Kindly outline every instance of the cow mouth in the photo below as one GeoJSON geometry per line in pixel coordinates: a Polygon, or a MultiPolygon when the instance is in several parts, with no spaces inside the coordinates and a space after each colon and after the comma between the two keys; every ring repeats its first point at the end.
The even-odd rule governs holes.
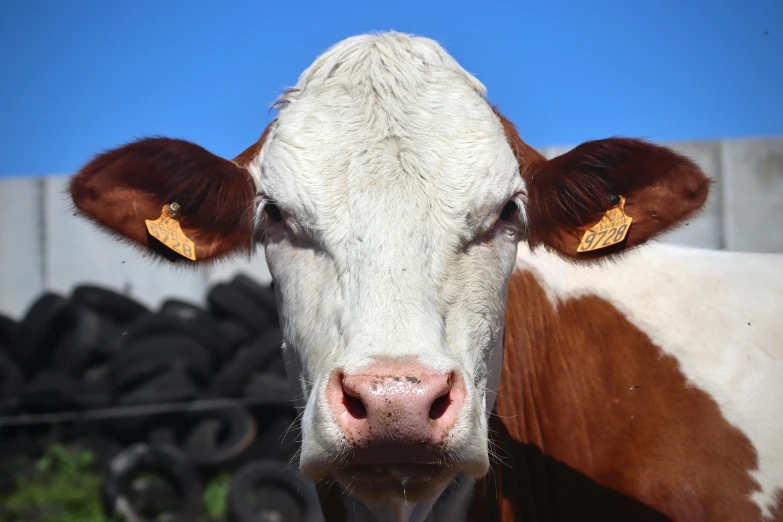
{"type": "Polygon", "coordinates": [[[462,474],[472,478],[478,478],[486,473],[481,459],[467,460],[442,447],[434,447],[424,444],[415,445],[387,442],[370,447],[358,448],[354,447],[348,454],[336,460],[341,461],[341,465],[328,471],[331,476],[339,482],[345,492],[364,501],[386,501],[415,503],[428,502],[439,496],[456,476],[462,474]]]}
{"type": "Polygon", "coordinates": [[[409,502],[420,502],[430,500],[440,492],[446,484],[457,475],[458,470],[438,464],[416,463],[387,463],[379,464],[362,463],[347,466],[333,472],[335,477],[349,493],[361,499],[368,500],[393,500],[409,502]]]}

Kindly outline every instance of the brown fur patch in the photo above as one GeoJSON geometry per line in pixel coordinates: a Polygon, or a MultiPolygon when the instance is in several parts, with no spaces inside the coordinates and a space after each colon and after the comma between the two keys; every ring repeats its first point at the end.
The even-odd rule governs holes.
{"type": "MultiPolygon", "coordinates": [[[[555,309],[531,272],[517,273],[510,280],[506,318],[504,363],[492,426],[503,465],[493,464],[493,472],[478,484],[470,520],[531,521],[649,521],[670,520],[694,522],[721,521],[761,521],[760,508],[749,498],[759,487],[749,473],[758,463],[751,441],[726,421],[712,397],[687,383],[675,357],[667,355],[608,302],[591,295],[566,300],[555,309]]],[[[779,504],[773,520],[783,522],[783,504],[779,504]]]]}
{"type": "Polygon", "coordinates": [[[529,244],[534,247],[543,244],[566,256],[579,259],[600,258],[646,242],[654,236],[671,229],[700,210],[706,202],[711,182],[692,160],[667,148],[636,139],[612,138],[585,142],[568,152],[548,161],[521,139],[514,125],[496,110],[506,133],[507,139],[520,164],[520,170],[528,185],[527,210],[530,222],[529,244]],[[613,247],[579,254],[575,251],[585,231],[599,221],[607,209],[613,207],[608,195],[623,195],[626,199],[625,213],[634,219],[625,240],[613,247]]]}
{"type": "Polygon", "coordinates": [[[168,250],[148,234],[144,219],[158,219],[164,205],[173,202],[179,203],[181,210],[180,224],[184,233],[195,243],[197,261],[204,261],[224,256],[235,251],[251,251],[252,245],[255,186],[247,171],[228,160],[221,158],[190,142],[165,138],[151,138],[137,141],[101,154],[88,163],[70,180],[70,192],[75,206],[90,219],[139,245],[145,246],[168,258],[168,250]]]}
{"type": "Polygon", "coordinates": [[[241,167],[246,168],[249,163],[259,154],[274,123],[274,121],[267,126],[258,140],[247,148],[233,159],[233,162],[241,167]]]}

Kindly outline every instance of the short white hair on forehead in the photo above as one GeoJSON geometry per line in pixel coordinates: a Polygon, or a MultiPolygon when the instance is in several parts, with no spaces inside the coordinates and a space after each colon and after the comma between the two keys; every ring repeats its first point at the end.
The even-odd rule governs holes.
{"type": "Polygon", "coordinates": [[[376,79],[386,76],[395,78],[400,82],[416,80],[416,75],[426,69],[434,67],[453,73],[454,79],[460,79],[465,82],[481,97],[486,97],[486,88],[478,79],[468,72],[437,42],[428,38],[391,31],[382,33],[364,34],[347,38],[330,47],[302,72],[295,87],[287,90],[274,104],[275,108],[282,108],[296,100],[300,94],[309,88],[316,89],[339,75],[343,81],[349,77],[358,84],[368,77],[376,79]]]}

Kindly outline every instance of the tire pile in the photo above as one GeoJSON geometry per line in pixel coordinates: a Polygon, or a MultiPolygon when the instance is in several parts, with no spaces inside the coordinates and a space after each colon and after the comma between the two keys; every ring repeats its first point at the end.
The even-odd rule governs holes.
{"type": "Polygon", "coordinates": [[[208,290],[205,306],[170,298],[153,311],[129,297],[107,288],[86,284],[74,288],[68,296],[47,292],[37,298],[19,323],[0,315],[0,494],[14,487],[12,474],[1,463],[21,454],[34,455],[50,440],[78,443],[92,451],[104,475],[103,502],[106,514],[138,522],[154,519],[164,510],[177,522],[203,520],[203,483],[219,473],[234,473],[227,500],[227,519],[232,522],[268,521],[314,521],[322,519],[314,486],[300,476],[290,463],[298,449],[294,392],[287,383],[280,348],[282,342],[274,290],[241,273],[229,281],[218,283],[208,290]],[[167,480],[141,484],[136,478],[152,470],[167,480]]]}

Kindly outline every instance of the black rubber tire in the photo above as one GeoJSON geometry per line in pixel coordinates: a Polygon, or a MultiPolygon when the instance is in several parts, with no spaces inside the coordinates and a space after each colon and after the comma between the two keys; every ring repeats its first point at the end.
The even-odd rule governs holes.
{"type": "Polygon", "coordinates": [[[40,371],[25,385],[20,398],[22,408],[34,412],[51,412],[69,410],[76,408],[71,394],[77,383],[75,379],[64,373],[47,368],[40,371]]]}
{"type": "Polygon", "coordinates": [[[168,335],[173,334],[189,337],[207,349],[212,359],[209,366],[214,367],[217,359],[216,354],[220,355],[222,342],[220,328],[216,320],[203,311],[196,318],[188,319],[173,315],[158,314],[150,313],[141,315],[136,322],[128,328],[124,336],[124,342],[126,346],[151,336],[156,336],[160,334],[168,335]]]}
{"type": "Polygon", "coordinates": [[[255,336],[246,327],[234,320],[228,319],[218,320],[219,327],[221,334],[222,344],[220,352],[220,360],[216,361],[221,366],[231,359],[242,345],[250,343],[255,336]]]}
{"type": "Polygon", "coordinates": [[[24,384],[24,377],[22,371],[15,362],[6,353],[0,353],[0,415],[7,415],[13,413],[18,407],[20,403],[20,396],[22,392],[24,384]]]}
{"type": "Polygon", "coordinates": [[[42,295],[31,305],[17,329],[11,344],[11,352],[23,371],[29,375],[48,365],[53,348],[64,333],[73,325],[77,315],[76,309],[68,300],[57,294],[47,292],[42,295]]]}
{"type": "Polygon", "coordinates": [[[124,351],[119,353],[110,361],[109,376],[116,393],[121,394],[142,382],[171,369],[183,368],[197,385],[206,385],[209,381],[211,373],[211,359],[209,351],[196,341],[183,335],[161,334],[134,340],[124,347],[124,351]]]}
{"type": "Polygon", "coordinates": [[[117,292],[109,288],[96,285],[84,284],[75,287],[71,293],[71,302],[89,308],[118,324],[128,324],[136,320],[138,316],[149,311],[147,307],[130,297],[117,292]]]}
{"type": "Polygon", "coordinates": [[[236,474],[231,482],[228,501],[227,518],[229,522],[256,522],[260,520],[282,520],[288,522],[322,522],[323,518],[317,493],[313,484],[302,476],[285,461],[251,461],[244,465],[236,474]],[[254,507],[248,502],[248,498],[253,492],[260,493],[262,500],[259,507],[254,507]]]}
{"type": "Polygon", "coordinates": [[[265,373],[273,374],[284,377],[287,376],[284,360],[282,356],[282,350],[280,356],[272,359],[268,363],[264,368],[265,373]]]}
{"type": "Polygon", "coordinates": [[[181,506],[177,513],[169,520],[173,522],[193,522],[203,515],[203,490],[201,481],[196,471],[184,455],[175,446],[136,444],[125,449],[112,460],[104,483],[102,499],[106,514],[112,517],[116,515],[125,519],[141,522],[146,520],[134,512],[129,498],[134,477],[140,472],[147,470],[156,471],[170,480],[181,500],[181,506]]]}
{"type": "Polygon", "coordinates": [[[253,415],[259,427],[258,434],[252,447],[244,454],[244,458],[250,460],[262,459],[287,460],[292,459],[300,447],[301,428],[296,410],[289,405],[283,406],[277,406],[257,407],[253,409],[253,415]]]}
{"type": "Polygon", "coordinates": [[[207,295],[210,311],[216,316],[222,319],[234,319],[247,328],[255,335],[259,335],[271,328],[275,323],[269,319],[268,314],[252,300],[229,283],[218,283],[211,288],[207,295]]]}
{"type": "Polygon", "coordinates": [[[109,336],[114,333],[105,320],[99,314],[88,308],[80,307],[75,311],[75,319],[72,328],[61,336],[53,350],[49,366],[70,374],[75,377],[80,377],[86,369],[100,358],[99,353],[105,345],[109,336]]]}
{"type": "Polygon", "coordinates": [[[248,297],[257,305],[266,312],[274,324],[279,324],[279,315],[276,297],[274,290],[271,286],[265,286],[245,273],[238,273],[231,282],[234,287],[248,297]]]}
{"type": "Polygon", "coordinates": [[[100,363],[91,366],[85,369],[81,376],[81,380],[89,382],[98,380],[107,381],[109,375],[109,371],[108,364],[104,363],[100,363]]]}
{"type": "Polygon", "coordinates": [[[89,450],[93,455],[94,459],[91,467],[97,471],[102,471],[108,468],[111,462],[123,448],[114,440],[97,431],[83,435],[77,435],[73,437],[73,442],[75,446],[89,450]]]}
{"type": "Polygon", "coordinates": [[[256,424],[248,410],[240,404],[233,401],[226,401],[225,406],[206,412],[198,412],[202,418],[187,435],[180,446],[182,450],[196,466],[211,468],[225,465],[241,456],[254,441],[257,434],[256,424]]]}
{"type": "Polygon", "coordinates": [[[140,317],[133,325],[129,327],[125,336],[125,343],[130,342],[149,335],[175,333],[187,336],[203,345],[209,352],[212,358],[212,367],[218,367],[227,357],[225,343],[219,321],[203,310],[191,309],[192,314],[189,318],[185,316],[181,308],[177,314],[171,313],[146,314],[140,317]]]}
{"type": "Polygon", "coordinates": [[[143,501],[143,505],[138,507],[138,511],[141,516],[154,517],[160,513],[169,512],[177,508],[177,493],[173,486],[168,482],[159,477],[145,477],[141,479],[131,481],[130,488],[133,493],[133,497],[143,501]]]}
{"type": "Polygon", "coordinates": [[[13,319],[2,314],[0,314],[0,352],[1,352],[10,347],[16,332],[18,325],[13,319]]]}
{"type": "Polygon", "coordinates": [[[198,394],[198,390],[188,375],[179,369],[172,369],[138,385],[118,398],[116,402],[117,406],[135,406],[159,403],[187,401],[196,398],[198,394]]]}
{"type": "Polygon", "coordinates": [[[263,369],[264,365],[280,353],[282,342],[281,334],[279,329],[272,329],[252,343],[239,349],[235,355],[216,375],[212,382],[212,389],[216,394],[224,396],[237,396],[242,394],[245,387],[255,373],[263,369]]]}
{"type": "Polygon", "coordinates": [[[23,388],[20,397],[20,407],[35,412],[49,412],[90,409],[105,407],[111,403],[111,394],[105,382],[97,381],[88,382],[80,381],[68,374],[51,368],[45,368],[36,374],[23,388]]]}
{"type": "Polygon", "coordinates": [[[177,428],[179,428],[181,418],[175,418],[169,417],[169,419],[174,421],[175,425],[165,423],[161,424],[154,424],[148,431],[146,437],[148,444],[153,445],[167,444],[176,446],[180,449],[177,441],[178,435],[177,428]]]}
{"type": "Polygon", "coordinates": [[[255,373],[249,380],[243,391],[244,396],[251,400],[255,404],[260,403],[262,399],[264,404],[293,404],[298,392],[293,389],[287,378],[279,375],[268,373],[255,373]]]}
{"type": "Polygon", "coordinates": [[[77,408],[86,410],[109,407],[113,401],[113,394],[111,388],[106,380],[83,380],[79,379],[72,393],[73,400],[77,408]]]}
{"type": "Polygon", "coordinates": [[[160,305],[159,312],[161,315],[178,317],[179,319],[186,320],[196,319],[206,313],[206,310],[194,303],[176,298],[171,298],[166,300],[160,305]]]}

